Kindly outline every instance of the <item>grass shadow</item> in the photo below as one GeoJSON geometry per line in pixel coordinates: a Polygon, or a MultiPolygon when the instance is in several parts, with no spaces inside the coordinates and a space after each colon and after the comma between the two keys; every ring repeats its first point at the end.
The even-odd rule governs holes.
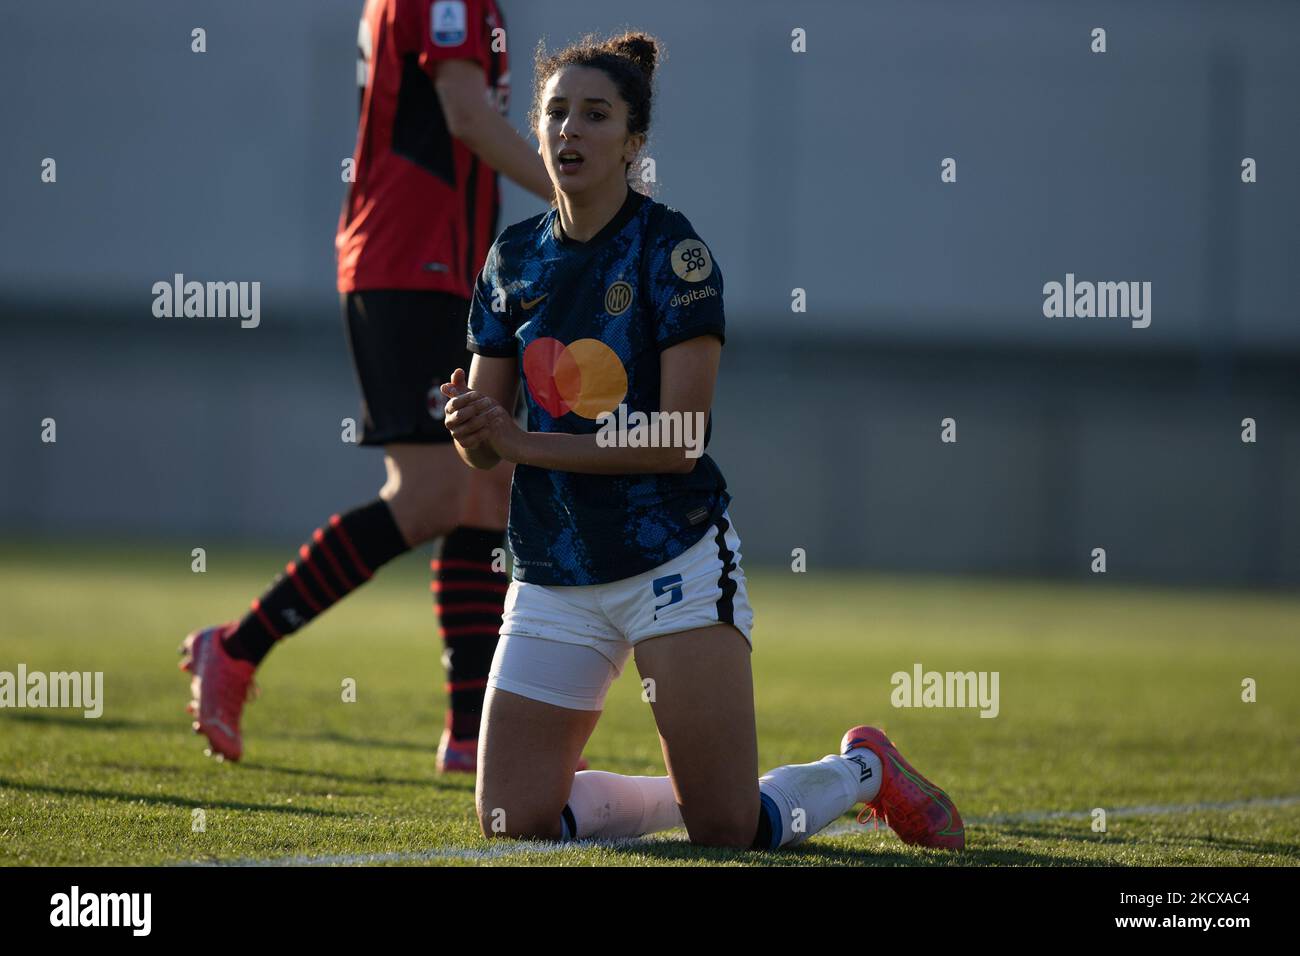
{"type": "Polygon", "coordinates": [[[32,725],[48,725],[54,727],[73,729],[102,730],[104,729],[125,730],[143,729],[166,732],[174,732],[178,727],[184,727],[184,723],[148,721],[119,718],[86,718],[78,714],[38,713],[31,711],[16,711],[0,717],[0,725],[5,721],[15,721],[32,725]]]}
{"type": "Polygon", "coordinates": [[[897,849],[877,844],[855,848],[815,843],[805,844],[776,851],[756,851],[698,846],[685,840],[657,840],[638,843],[611,843],[601,847],[615,853],[651,857],[657,860],[759,866],[864,866],[961,867],[984,866],[1108,866],[1107,862],[1062,854],[1058,852],[980,848],[970,848],[958,853],[938,850],[922,851],[897,849]]]}
{"type": "MultiPolygon", "coordinates": [[[[366,785],[390,785],[440,789],[457,790],[462,788],[445,786],[446,781],[435,775],[425,778],[411,778],[397,777],[384,774],[370,775],[347,773],[337,771],[315,770],[291,767],[259,761],[248,761],[240,764],[240,770],[279,774],[297,777],[307,777],[366,785]]],[[[472,782],[474,777],[466,775],[465,779],[472,782]]]]}
{"type": "Polygon", "coordinates": [[[24,783],[0,777],[0,788],[36,794],[45,794],[54,796],[178,807],[188,809],[217,809],[265,812],[292,815],[326,817],[349,817],[357,815],[350,812],[301,807],[203,799],[152,793],[135,793],[24,783]]]}
{"type": "MultiPolygon", "coordinates": [[[[1152,849],[1187,850],[1197,847],[1244,853],[1261,856],[1275,855],[1300,860],[1300,847],[1282,842],[1241,839],[1210,834],[1149,837],[1117,833],[1113,830],[1103,835],[1079,830],[1055,829],[1049,825],[1000,825],[991,829],[996,838],[1010,837],[1048,842],[1067,842],[1152,849]]],[[[1102,865],[1116,865],[1105,861],[1102,865]]]]}
{"type": "Polygon", "coordinates": [[[432,756],[436,751],[436,739],[432,739],[428,742],[417,742],[397,740],[386,740],[364,737],[353,737],[334,731],[322,731],[306,734],[278,731],[256,734],[254,739],[283,740],[328,743],[365,748],[403,750],[424,753],[432,756]]]}
{"type": "MultiPolygon", "coordinates": [[[[45,725],[71,729],[87,729],[142,730],[166,733],[188,730],[189,717],[173,722],[165,722],[120,718],[103,718],[91,719],[72,714],[38,713],[27,711],[13,711],[0,718],[0,722],[11,720],[33,725],[45,725]]],[[[432,758],[436,750],[436,735],[426,741],[387,740],[370,737],[357,737],[327,730],[310,733],[295,733],[278,730],[264,732],[256,732],[251,736],[256,740],[281,740],[324,743],[363,748],[402,750],[427,754],[432,758]]]]}

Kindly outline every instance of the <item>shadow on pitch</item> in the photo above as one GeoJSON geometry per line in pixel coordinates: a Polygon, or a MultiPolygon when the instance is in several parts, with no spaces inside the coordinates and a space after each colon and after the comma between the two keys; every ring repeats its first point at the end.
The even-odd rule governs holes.
{"type": "Polygon", "coordinates": [[[436,736],[430,741],[387,740],[351,736],[334,731],[325,730],[308,734],[292,733],[282,731],[260,732],[256,734],[256,739],[281,740],[326,743],[370,749],[390,749],[424,753],[432,755],[436,749],[436,736]]]}
{"type": "Polygon", "coordinates": [[[178,725],[174,722],[163,722],[104,717],[94,718],[86,718],[79,713],[65,714],[45,712],[41,713],[28,710],[7,713],[2,719],[24,723],[38,727],[45,726],[66,729],[103,730],[132,730],[175,731],[178,725]]]}
{"type": "Polygon", "coordinates": [[[959,853],[945,851],[899,849],[889,844],[874,841],[858,848],[815,842],[776,851],[752,851],[703,847],[684,841],[665,840],[632,844],[612,844],[607,847],[609,852],[666,861],[732,863],[766,866],[942,866],[1104,866],[1108,863],[1058,853],[971,847],[959,853]]]}
{"type": "Polygon", "coordinates": [[[1272,841],[1241,839],[1210,834],[1190,835],[1184,836],[1164,836],[1148,838],[1128,837],[1125,842],[1132,845],[1166,848],[1185,851],[1194,849],[1208,851],[1239,853],[1257,856],[1276,856],[1293,860],[1300,859],[1300,848],[1296,844],[1272,841]]]}
{"type": "MultiPolygon", "coordinates": [[[[1139,851],[1157,851],[1163,853],[1182,851],[1209,851],[1232,852],[1261,856],[1276,856],[1298,858],[1300,851],[1294,844],[1271,841],[1241,839],[1210,834],[1165,836],[1153,836],[1117,833],[1113,827],[1105,836],[1094,833],[1089,829],[1070,829],[1045,825],[1003,825],[996,826],[997,837],[1012,837],[1057,843],[1068,841],[1078,844],[1087,844],[1108,858],[1101,859],[1093,858],[1077,861],[1084,865],[1099,866],[1113,866],[1114,851],[1121,847],[1139,851]]],[[[1062,862],[1076,862],[1067,859],[1062,862]]],[[[1058,855],[1053,859],[1063,859],[1058,855]]]]}
{"type": "Polygon", "coordinates": [[[19,782],[0,776],[0,789],[73,798],[97,799],[151,805],[169,806],[190,809],[219,809],[263,812],[303,816],[326,817],[351,817],[357,815],[350,812],[295,806],[191,798],[155,793],[135,793],[77,787],[67,787],[19,782]]]}
{"type": "MultiPolygon", "coordinates": [[[[259,761],[245,761],[240,764],[241,770],[254,771],[272,774],[282,774],[298,777],[305,777],[363,785],[370,788],[389,785],[439,789],[443,789],[446,781],[443,777],[431,773],[427,778],[408,778],[391,776],[382,773],[368,774],[347,773],[334,770],[316,770],[283,766],[259,761]]],[[[473,775],[460,775],[462,786],[447,789],[463,789],[463,783],[466,779],[472,784],[474,779],[473,775]]],[[[431,766],[434,760],[431,753],[429,759],[431,766]]]]}
{"type": "MultiPolygon", "coordinates": [[[[424,788],[440,788],[441,779],[431,774],[428,778],[408,778],[391,776],[383,773],[371,774],[357,774],[326,770],[315,770],[282,766],[246,758],[238,763],[234,772],[242,774],[251,772],[292,776],[364,785],[370,788],[377,786],[404,786],[424,788]]],[[[173,765],[101,761],[94,764],[98,768],[128,773],[142,773],[167,775],[189,770],[192,768],[173,765]]],[[[473,782],[473,776],[467,776],[463,779],[473,782]]]]}
{"type": "MultiPolygon", "coordinates": [[[[57,727],[67,729],[104,730],[138,730],[174,733],[179,729],[188,729],[188,722],[193,719],[185,715],[175,721],[155,721],[104,717],[89,719],[79,714],[40,713],[18,710],[4,714],[0,721],[11,720],[35,726],[57,727]]],[[[386,749],[433,754],[436,749],[438,727],[427,741],[391,740],[351,736],[334,731],[324,730],[311,733],[296,733],[272,730],[255,732],[253,738],[258,739],[324,743],[370,749],[386,749]]]]}

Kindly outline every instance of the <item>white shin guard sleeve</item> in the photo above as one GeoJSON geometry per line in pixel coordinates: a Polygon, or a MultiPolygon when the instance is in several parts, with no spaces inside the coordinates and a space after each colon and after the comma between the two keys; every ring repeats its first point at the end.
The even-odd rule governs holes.
{"type": "Polygon", "coordinates": [[[583,771],[576,774],[567,807],[576,832],[569,833],[570,825],[566,818],[565,837],[572,839],[634,837],[683,826],[670,779],[665,776],[627,776],[601,771],[583,771]]]}
{"type": "MultiPolygon", "coordinates": [[[[864,798],[859,765],[842,756],[830,755],[814,763],[778,767],[759,779],[760,792],[775,808],[780,830],[773,826],[773,846],[784,846],[803,841],[828,825],[864,798]]],[[[872,771],[878,779],[879,769],[878,761],[872,771]]]]}

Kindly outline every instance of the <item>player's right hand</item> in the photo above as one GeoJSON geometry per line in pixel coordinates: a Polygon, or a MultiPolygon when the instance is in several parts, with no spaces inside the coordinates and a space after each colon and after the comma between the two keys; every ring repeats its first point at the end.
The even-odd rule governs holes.
{"type": "Polygon", "coordinates": [[[458,367],[453,374],[451,381],[442,385],[441,390],[449,399],[444,410],[444,424],[457,442],[466,449],[476,448],[485,441],[487,434],[485,430],[492,420],[491,412],[500,406],[494,399],[468,388],[464,370],[458,367]]]}

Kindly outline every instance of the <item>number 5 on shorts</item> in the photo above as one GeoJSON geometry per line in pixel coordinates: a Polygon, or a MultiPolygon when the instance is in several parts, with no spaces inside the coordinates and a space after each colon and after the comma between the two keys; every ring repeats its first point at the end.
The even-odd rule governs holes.
{"type": "Polygon", "coordinates": [[[657,612],[681,601],[683,597],[682,592],[682,575],[678,573],[655,579],[652,583],[655,596],[659,597],[667,594],[671,597],[666,604],[656,605],[654,619],[657,620],[657,612]]]}

